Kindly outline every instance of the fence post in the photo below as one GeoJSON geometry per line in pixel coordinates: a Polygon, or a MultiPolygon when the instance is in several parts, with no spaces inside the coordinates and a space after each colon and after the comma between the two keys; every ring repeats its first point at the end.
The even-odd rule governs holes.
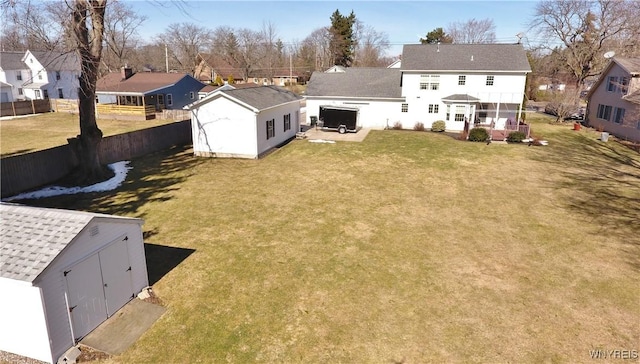
{"type": "Polygon", "coordinates": [[[11,103],[12,106],[13,116],[16,116],[15,106],[15,102],[13,100],[11,103]]]}
{"type": "Polygon", "coordinates": [[[35,100],[31,99],[32,113],[33,114],[35,114],[35,110],[34,101],[35,100]]]}

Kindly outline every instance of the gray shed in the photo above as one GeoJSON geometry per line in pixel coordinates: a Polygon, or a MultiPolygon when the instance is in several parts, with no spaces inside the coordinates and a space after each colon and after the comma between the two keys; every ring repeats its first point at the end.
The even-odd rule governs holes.
{"type": "Polygon", "coordinates": [[[0,303],[0,350],[52,363],[56,362],[65,352],[105,320],[116,312],[148,285],[148,279],[142,232],[142,220],[101,214],[45,208],[38,208],[0,202],[0,290],[2,297],[0,303]]]}

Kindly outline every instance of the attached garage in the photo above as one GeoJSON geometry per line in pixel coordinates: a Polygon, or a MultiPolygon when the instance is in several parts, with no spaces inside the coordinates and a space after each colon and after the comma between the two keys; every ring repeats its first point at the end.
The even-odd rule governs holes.
{"type": "Polygon", "coordinates": [[[52,363],[56,362],[65,352],[109,317],[114,314],[148,285],[148,280],[142,234],[142,220],[92,213],[31,207],[13,204],[0,203],[0,235],[0,290],[2,297],[0,303],[0,350],[52,363]]]}

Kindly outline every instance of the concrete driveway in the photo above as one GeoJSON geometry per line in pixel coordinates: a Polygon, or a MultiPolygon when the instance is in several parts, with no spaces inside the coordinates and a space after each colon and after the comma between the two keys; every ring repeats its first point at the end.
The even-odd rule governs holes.
{"type": "Polygon", "coordinates": [[[307,140],[314,140],[312,139],[320,140],[343,141],[358,142],[362,142],[366,137],[371,129],[365,128],[361,129],[354,133],[349,132],[344,134],[341,134],[336,131],[324,131],[318,128],[306,126],[304,125],[301,127],[305,134],[307,140]]]}

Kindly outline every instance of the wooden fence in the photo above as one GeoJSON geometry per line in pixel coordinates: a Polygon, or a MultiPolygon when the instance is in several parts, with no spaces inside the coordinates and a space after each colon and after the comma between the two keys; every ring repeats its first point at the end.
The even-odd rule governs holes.
{"type": "Polygon", "coordinates": [[[56,112],[65,112],[75,114],[79,114],[78,107],[78,99],[50,99],[51,105],[51,109],[56,112]]]}
{"type": "MultiPolygon", "coordinates": [[[[71,172],[79,163],[70,145],[63,145],[58,147],[30,153],[2,158],[0,162],[0,175],[1,197],[7,197],[53,183],[71,172]]],[[[191,134],[191,123],[189,119],[183,121],[127,133],[103,138],[99,152],[102,163],[108,164],[131,159],[179,145],[187,145],[192,143],[191,134]]]]}
{"type": "Polygon", "coordinates": [[[110,104],[96,104],[96,110],[98,117],[109,117],[119,119],[139,119],[146,120],[155,118],[155,108],[153,105],[141,106],[130,106],[110,104]]]}
{"type": "Polygon", "coordinates": [[[48,98],[43,100],[35,100],[19,101],[0,103],[0,117],[11,116],[15,116],[32,114],[48,112],[52,109],[48,98]]]}

